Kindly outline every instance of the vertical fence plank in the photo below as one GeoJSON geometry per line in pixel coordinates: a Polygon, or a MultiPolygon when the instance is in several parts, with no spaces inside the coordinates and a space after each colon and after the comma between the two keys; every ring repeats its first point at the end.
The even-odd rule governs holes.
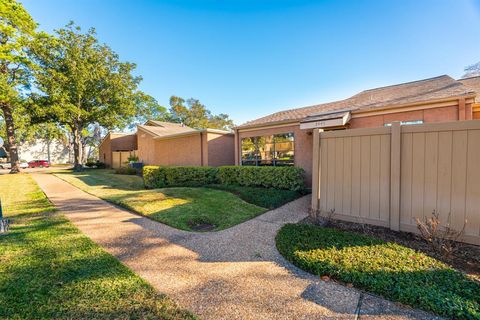
{"type": "Polygon", "coordinates": [[[458,229],[462,228],[465,217],[465,208],[466,210],[465,202],[467,171],[467,142],[468,138],[467,131],[453,131],[452,169],[451,212],[450,214],[451,224],[453,228],[458,229]]]}
{"type": "Polygon", "coordinates": [[[321,165],[320,169],[322,173],[320,177],[320,200],[319,209],[322,211],[327,210],[327,198],[328,176],[328,160],[327,156],[328,148],[328,139],[323,139],[320,133],[320,149],[321,147],[320,158],[321,165]]]}
{"type": "Polygon", "coordinates": [[[438,132],[427,132],[425,138],[425,167],[424,208],[423,215],[428,216],[436,209],[437,197],[438,164],[438,132]]]}
{"type": "MultiPolygon", "coordinates": [[[[387,222],[389,221],[390,211],[390,205],[391,185],[390,181],[391,177],[391,139],[390,135],[382,135],[381,139],[380,180],[380,220],[387,222]]],[[[399,204],[400,188],[398,185],[398,189],[397,193],[398,197],[397,212],[397,222],[399,221],[398,214],[399,208],[399,204]]],[[[397,171],[399,176],[400,172],[400,166],[397,171]]],[[[400,151],[400,144],[397,145],[400,151]]],[[[400,163],[400,159],[398,159],[398,164],[400,163]]],[[[398,183],[400,178],[398,176],[398,183]]]]}
{"type": "Polygon", "coordinates": [[[466,213],[466,218],[467,222],[465,230],[466,235],[478,237],[480,236],[480,167],[479,169],[480,161],[480,130],[472,130],[468,132],[468,151],[467,168],[466,213]]]}
{"type": "Polygon", "coordinates": [[[312,194],[311,203],[312,213],[315,213],[319,208],[320,191],[321,167],[321,163],[320,158],[321,160],[320,137],[320,133],[319,129],[313,129],[313,150],[312,177],[312,194]]]}
{"type": "Polygon", "coordinates": [[[412,208],[412,161],[413,157],[412,152],[413,152],[412,147],[413,133],[402,133],[401,136],[401,201],[400,222],[406,224],[411,224],[412,208]]]}
{"type": "Polygon", "coordinates": [[[370,151],[370,193],[369,202],[370,200],[369,208],[370,206],[368,217],[371,219],[380,220],[380,170],[381,166],[380,159],[381,140],[379,135],[375,135],[371,136],[370,151]]]}
{"type": "Polygon", "coordinates": [[[413,144],[412,179],[412,206],[411,219],[410,224],[414,225],[416,223],[415,220],[417,218],[421,219],[423,217],[424,207],[424,200],[425,178],[425,133],[414,133],[412,142],[413,144]]]}
{"type": "Polygon", "coordinates": [[[347,213],[350,215],[352,214],[351,200],[352,196],[352,178],[351,174],[352,166],[352,152],[351,154],[352,146],[352,137],[345,137],[343,144],[343,186],[342,195],[343,193],[342,202],[342,212],[347,213]]]}
{"type": "Polygon", "coordinates": [[[439,132],[438,143],[438,190],[436,209],[440,217],[440,222],[446,223],[449,212],[451,212],[451,196],[452,174],[452,141],[453,133],[450,131],[445,131],[443,132],[439,132]]]}
{"type": "Polygon", "coordinates": [[[336,184],[335,177],[335,166],[336,168],[335,150],[336,138],[328,138],[328,149],[327,154],[328,162],[327,177],[328,175],[327,190],[327,205],[326,210],[328,211],[335,208],[335,188],[336,184]]]}
{"type": "Polygon", "coordinates": [[[352,137],[352,160],[351,164],[352,168],[352,203],[352,207],[351,211],[353,216],[360,217],[361,190],[362,186],[361,181],[361,156],[360,158],[361,153],[360,151],[361,145],[361,141],[360,137],[352,137]]]}
{"type": "Polygon", "coordinates": [[[361,139],[361,188],[360,195],[361,193],[360,202],[360,215],[365,218],[369,216],[370,204],[370,136],[362,136],[361,139]]]}
{"type": "Polygon", "coordinates": [[[345,213],[343,209],[343,163],[344,153],[343,155],[344,138],[337,138],[335,146],[335,174],[334,207],[336,212],[340,212],[345,213]]]}
{"type": "Polygon", "coordinates": [[[398,231],[400,227],[400,210],[401,172],[401,127],[399,122],[394,122],[391,127],[390,156],[390,206],[389,219],[390,229],[398,231]]]}

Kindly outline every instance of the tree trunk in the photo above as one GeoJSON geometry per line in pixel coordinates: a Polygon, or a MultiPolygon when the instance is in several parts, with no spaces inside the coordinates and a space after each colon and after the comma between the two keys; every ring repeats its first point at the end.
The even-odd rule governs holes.
{"type": "Polygon", "coordinates": [[[18,151],[15,139],[15,130],[13,116],[11,108],[8,104],[4,103],[1,106],[3,113],[5,121],[6,127],[7,143],[9,147],[9,152],[11,167],[10,173],[16,173],[20,172],[19,162],[18,151]]]}
{"type": "Polygon", "coordinates": [[[79,128],[73,128],[72,131],[73,140],[74,158],[74,171],[83,171],[82,152],[81,129],[80,131],[79,128]]]}

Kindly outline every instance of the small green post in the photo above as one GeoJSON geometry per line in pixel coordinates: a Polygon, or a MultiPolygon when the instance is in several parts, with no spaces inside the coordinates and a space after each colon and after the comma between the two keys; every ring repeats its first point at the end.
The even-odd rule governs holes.
{"type": "Polygon", "coordinates": [[[0,200],[0,233],[6,233],[8,231],[9,227],[9,220],[3,218],[3,213],[1,199],[0,200]]]}

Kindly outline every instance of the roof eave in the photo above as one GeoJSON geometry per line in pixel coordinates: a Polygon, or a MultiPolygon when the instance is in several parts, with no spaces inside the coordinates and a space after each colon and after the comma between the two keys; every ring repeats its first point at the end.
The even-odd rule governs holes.
{"type": "Polygon", "coordinates": [[[254,124],[250,125],[246,124],[235,127],[234,126],[234,130],[252,129],[255,128],[271,127],[273,126],[290,124],[294,125],[299,124],[299,122],[304,118],[295,118],[297,119],[292,119],[277,121],[267,122],[258,124],[254,124]]]}
{"type": "Polygon", "coordinates": [[[446,97],[445,98],[437,99],[426,100],[414,102],[398,104],[393,104],[379,107],[363,108],[352,109],[352,114],[366,113],[371,112],[375,112],[392,109],[393,108],[400,108],[418,106],[422,105],[438,103],[442,102],[453,101],[463,98],[475,98],[476,94],[472,92],[471,94],[470,92],[465,94],[446,97]]]}

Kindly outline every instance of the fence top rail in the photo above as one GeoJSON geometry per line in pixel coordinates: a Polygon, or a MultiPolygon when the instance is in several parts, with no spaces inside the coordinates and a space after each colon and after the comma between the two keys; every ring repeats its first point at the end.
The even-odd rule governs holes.
{"type": "Polygon", "coordinates": [[[329,138],[352,137],[358,136],[381,135],[388,135],[391,131],[391,127],[377,127],[373,128],[365,128],[351,129],[331,131],[321,132],[320,134],[320,138],[329,138]]]}
{"type": "Polygon", "coordinates": [[[402,133],[406,133],[429,132],[448,131],[471,130],[480,130],[480,120],[468,120],[466,121],[460,121],[437,123],[428,123],[416,125],[412,125],[402,126],[401,129],[402,133]]]}

